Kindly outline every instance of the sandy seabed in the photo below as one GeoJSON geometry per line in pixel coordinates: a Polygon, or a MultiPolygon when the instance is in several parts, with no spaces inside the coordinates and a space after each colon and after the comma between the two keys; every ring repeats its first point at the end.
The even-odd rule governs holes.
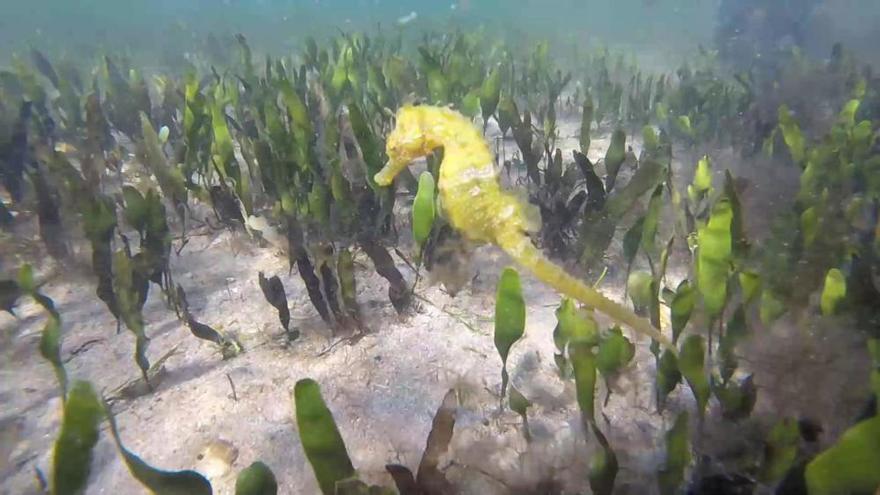
{"type": "MultiPolygon", "coordinates": [[[[225,231],[193,237],[181,255],[171,257],[175,281],[184,287],[196,319],[238,337],[246,351],[225,361],[214,345],[195,338],[165,305],[154,285],[144,311],[151,361],[175,348],[153,393],[113,402],[124,444],[153,466],[165,469],[196,469],[208,477],[219,495],[233,493],[236,473],[258,459],[272,467],[283,494],[318,494],[317,484],[299,442],[291,395],[295,381],[308,377],[319,382],[360,476],[371,483],[393,484],[383,468],[387,463],[401,463],[416,471],[435,412],[447,390],[456,388],[459,405],[452,445],[444,463],[448,477],[465,493],[533,493],[540,479],[556,479],[567,492],[587,491],[586,473],[596,442],[583,433],[572,380],[560,380],[554,360],[553,332],[559,295],[523,272],[523,291],[528,306],[525,337],[513,347],[508,364],[513,385],[534,403],[528,414],[532,441],[525,442],[519,415],[499,408],[501,361],[492,341],[495,282],[509,261],[497,248],[483,247],[473,253],[477,279],[453,299],[434,284],[419,283],[417,307],[401,318],[388,302],[386,282],[373,271],[366,257],[356,255],[358,296],[369,333],[355,343],[337,341],[316,314],[296,273],[289,274],[286,259],[269,248],[259,248],[242,234],[225,231]],[[258,285],[257,272],[280,276],[286,288],[294,324],[303,334],[290,344],[258,285]]],[[[52,444],[60,428],[61,402],[52,368],[38,353],[43,318],[39,307],[26,301],[17,309],[18,319],[0,315],[0,404],[0,494],[38,494],[34,468],[50,473],[52,444]]],[[[812,407],[821,420],[828,416],[826,432],[837,434],[857,404],[840,386],[867,363],[850,353],[857,343],[829,347],[782,329],[742,345],[761,391],[754,422],[761,425],[760,411],[798,415],[811,408],[806,390],[836,390],[842,401],[812,407]],[[793,341],[815,353],[789,354],[793,341]],[[787,358],[793,362],[786,370],[772,371],[787,358]],[[805,370],[795,377],[791,366],[806,363],[805,370]]],[[[636,359],[610,385],[613,392],[606,406],[597,408],[599,423],[617,454],[621,466],[615,493],[654,493],[655,473],[664,460],[663,434],[678,411],[693,407],[689,389],[681,385],[670,397],[666,413],[657,415],[654,397],[654,361],[646,340],[630,335],[637,343],[636,359]]],[[[93,277],[60,273],[43,288],[59,308],[63,321],[63,355],[70,378],[89,380],[107,395],[139,374],[133,359],[134,337],[125,329],[116,335],[116,322],[95,294],[93,277]]],[[[95,451],[88,493],[111,495],[145,493],[124,465],[105,426],[95,451]]],[[[754,424],[713,429],[707,420],[701,451],[723,456],[723,450],[753,441],[754,424]]],[[[600,288],[618,301],[623,299],[623,272],[613,270],[600,288]]],[[[560,147],[567,153],[576,146],[577,122],[562,122],[560,147]]],[[[590,157],[598,162],[608,144],[607,135],[593,139],[590,157]]],[[[600,379],[596,395],[599,407],[609,384],[600,379]]],[[[400,271],[412,282],[415,274],[398,258],[400,271]]],[[[672,269],[670,278],[686,276],[672,269]]],[[[405,210],[397,218],[405,224],[405,210]]]]}

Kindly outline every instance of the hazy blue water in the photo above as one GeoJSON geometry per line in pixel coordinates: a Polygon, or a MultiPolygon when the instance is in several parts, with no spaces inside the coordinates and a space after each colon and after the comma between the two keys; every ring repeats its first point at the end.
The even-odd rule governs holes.
{"type": "Polygon", "coordinates": [[[419,31],[428,28],[443,29],[450,26],[471,27],[481,25],[536,39],[581,39],[591,36],[629,45],[691,47],[711,40],[714,0],[656,0],[650,5],[643,0],[522,0],[416,1],[394,0],[164,0],[123,2],[112,0],[35,0],[30,2],[0,1],[0,40],[5,52],[33,45],[49,50],[83,54],[97,49],[125,47],[134,52],[148,52],[177,44],[181,50],[190,49],[192,39],[211,33],[244,33],[257,49],[273,52],[289,49],[307,35],[334,34],[337,29],[371,29],[380,24],[390,29],[397,29],[398,19],[414,12],[419,16],[403,28],[408,31],[419,31]]]}
{"type": "MultiPolygon", "coordinates": [[[[222,35],[241,32],[247,36],[256,50],[282,54],[292,49],[307,35],[333,35],[337,30],[372,29],[381,24],[387,29],[398,29],[397,19],[414,12],[419,16],[402,28],[414,34],[425,29],[448,29],[451,25],[468,29],[481,25],[516,38],[546,39],[571,43],[596,38],[674,63],[694,52],[699,45],[713,46],[720,0],[288,0],[28,0],[7,0],[0,3],[0,62],[7,60],[13,51],[22,52],[30,46],[74,57],[88,57],[104,51],[124,51],[149,58],[160,53],[198,49],[200,41],[210,33],[222,35]]],[[[873,45],[880,40],[880,3],[876,0],[819,0],[815,13],[805,22],[806,46],[818,53],[825,53],[832,42],[841,40],[864,57],[875,61],[879,57],[873,45]]],[[[756,0],[726,0],[731,4],[755,4],[756,0]]],[[[759,7],[753,15],[759,19],[763,12],[759,7]]],[[[781,3],[809,0],[772,0],[781,3]]]]}

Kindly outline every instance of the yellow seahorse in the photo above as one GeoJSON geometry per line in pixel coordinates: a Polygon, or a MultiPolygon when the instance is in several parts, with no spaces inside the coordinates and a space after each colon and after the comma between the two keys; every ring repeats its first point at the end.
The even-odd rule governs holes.
{"type": "Polygon", "coordinates": [[[648,322],[627,308],[609,299],[596,290],[568,274],[564,269],[544,257],[526,234],[532,226],[528,220],[523,203],[501,188],[490,151],[480,131],[463,115],[449,108],[432,106],[404,106],[397,112],[395,128],[387,138],[387,154],[390,162],[374,176],[376,183],[382,186],[389,186],[396,175],[416,159],[430,154],[438,148],[443,148],[443,160],[440,166],[438,185],[442,208],[451,225],[471,241],[494,243],[501,248],[517,262],[529,270],[539,279],[564,294],[659,342],[674,351],[668,339],[648,322]]]}

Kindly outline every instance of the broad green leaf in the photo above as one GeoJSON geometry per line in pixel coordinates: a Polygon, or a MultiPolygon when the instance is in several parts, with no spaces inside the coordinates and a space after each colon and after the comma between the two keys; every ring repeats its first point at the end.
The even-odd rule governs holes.
{"type": "Polygon", "coordinates": [[[591,423],[592,430],[600,445],[601,449],[595,450],[590,461],[589,479],[591,490],[594,495],[611,495],[613,492],[614,485],[619,466],[617,458],[609,443],[604,435],[595,424],[591,423]]]}
{"type": "Polygon", "coordinates": [[[235,495],[276,495],[278,491],[278,487],[276,479],[270,468],[265,464],[258,460],[240,472],[236,480],[235,489],[235,495]]]}
{"type": "Polygon", "coordinates": [[[319,385],[313,379],[302,379],[297,382],[294,389],[294,404],[296,421],[301,443],[314,472],[323,495],[334,495],[337,482],[354,476],[355,472],[344,443],[332,415],[321,395],[319,385]]]}
{"type": "Polygon", "coordinates": [[[743,271],[738,274],[738,278],[743,298],[743,303],[749,303],[754,300],[756,296],[760,293],[761,285],[761,278],[759,274],[749,271],[743,271]]]}
{"type": "Polygon", "coordinates": [[[838,123],[848,129],[850,129],[856,125],[855,121],[856,115],[861,104],[860,99],[851,99],[846,104],[838,116],[838,123]]]}
{"type": "Polygon", "coordinates": [[[749,244],[745,230],[745,226],[741,204],[739,198],[739,194],[735,185],[735,181],[729,170],[725,170],[724,196],[730,201],[732,214],[731,228],[731,232],[733,247],[733,252],[736,256],[741,257],[748,253],[749,244]]]}
{"type": "MultiPolygon", "coordinates": [[[[20,270],[19,277],[19,284],[23,282],[31,287],[30,296],[49,314],[46,323],[41,333],[39,348],[41,356],[51,364],[58,380],[61,391],[62,402],[67,395],[67,375],[61,357],[61,319],[52,299],[34,290],[33,276],[29,265],[25,264],[20,270]]],[[[12,304],[20,297],[16,293],[20,285],[16,285],[12,295],[12,304]]]]}
{"type": "Polygon", "coordinates": [[[406,88],[415,77],[413,69],[406,60],[399,56],[394,55],[387,58],[383,64],[383,73],[392,88],[399,90],[405,90],[406,88]]]}
{"type": "Polygon", "coordinates": [[[24,292],[28,294],[33,293],[36,289],[34,278],[33,269],[30,264],[23,264],[19,270],[17,280],[18,287],[24,292]]]}
{"type": "Polygon", "coordinates": [[[759,474],[759,479],[769,483],[773,483],[781,480],[792,466],[796,460],[800,436],[797,421],[787,418],[777,423],[770,432],[765,440],[764,459],[759,474]]]}
{"type": "Polygon", "coordinates": [[[56,495],[69,495],[85,493],[91,468],[92,450],[98,441],[101,423],[104,414],[101,403],[91,384],[84,381],[75,381],[64,404],[63,418],[60,433],[53,450],[53,462],[54,468],[51,481],[51,494],[56,495]]]}
{"type": "Polygon", "coordinates": [[[818,234],[819,224],[819,212],[817,206],[810,206],[802,212],[800,219],[802,233],[805,247],[810,247],[814,242],[818,234]]]}
{"type": "Polygon", "coordinates": [[[853,157],[857,160],[865,159],[869,156],[871,148],[875,142],[873,130],[873,122],[866,120],[861,122],[853,128],[852,132],[851,143],[853,157]]]}
{"type": "Polygon", "coordinates": [[[116,226],[115,204],[112,199],[106,196],[100,195],[98,197],[92,198],[86,202],[83,213],[83,229],[86,236],[93,243],[93,250],[95,244],[101,244],[107,241],[108,238],[112,238],[112,232],[116,226]]]}
{"type": "Polygon", "coordinates": [[[112,268],[113,256],[111,244],[116,224],[115,202],[105,195],[100,195],[85,202],[83,214],[83,229],[91,244],[92,252],[92,270],[97,279],[96,295],[102,300],[118,322],[121,314],[115,293],[113,289],[113,279],[112,268]]]}
{"type": "Polygon", "coordinates": [[[579,141],[580,150],[584,155],[588,154],[591,142],[591,127],[593,119],[594,107],[592,97],[588,92],[586,93],[582,109],[582,117],[579,141]]]}
{"type": "Polygon", "coordinates": [[[816,203],[815,199],[819,192],[819,188],[824,186],[823,167],[816,159],[812,158],[807,160],[806,165],[799,179],[800,188],[797,199],[807,204],[816,203]]]}
{"type": "Polygon", "coordinates": [[[666,122],[669,116],[669,112],[668,108],[664,102],[659,101],[656,106],[655,113],[658,120],[662,122],[666,122]]]}
{"type": "Polygon", "coordinates": [[[385,78],[378,64],[371,64],[367,66],[367,87],[371,93],[376,95],[379,105],[384,106],[388,106],[390,102],[389,97],[388,89],[385,78]]]}
{"type": "Polygon", "coordinates": [[[611,142],[605,156],[606,180],[606,189],[609,191],[613,189],[615,182],[621,166],[625,160],[626,156],[626,133],[621,129],[616,129],[612,135],[611,142]]]}
{"type": "Polygon", "coordinates": [[[645,216],[642,216],[634,222],[634,224],[627,231],[624,236],[623,241],[624,258],[627,262],[627,267],[631,266],[640,248],[645,220],[645,216]]]}
{"type": "Polygon", "coordinates": [[[508,380],[508,375],[506,369],[506,362],[510,349],[514,343],[522,337],[525,327],[526,312],[519,275],[515,269],[508,267],[503,271],[498,284],[496,296],[494,342],[502,361],[502,400],[505,393],[508,380]]]}
{"type": "Polygon", "coordinates": [[[857,193],[849,197],[843,209],[844,211],[844,217],[848,223],[854,224],[861,221],[860,216],[866,207],[865,196],[859,193],[857,193]]]}
{"type": "Polygon", "coordinates": [[[527,399],[517,388],[512,385],[511,384],[510,389],[509,403],[511,410],[523,417],[526,417],[527,409],[532,406],[532,402],[527,399]]]}
{"type": "Polygon", "coordinates": [[[671,495],[676,494],[685,477],[685,472],[691,461],[691,453],[689,439],[688,416],[687,412],[683,412],[678,415],[673,426],[665,435],[666,445],[666,457],[664,465],[658,472],[658,487],[661,495],[671,495]]]}
{"type": "Polygon", "coordinates": [[[435,182],[433,177],[430,172],[425,171],[420,175],[417,193],[415,197],[412,209],[412,226],[414,239],[420,248],[424,246],[430,234],[435,217],[435,182]]]}
{"type": "Polygon", "coordinates": [[[346,87],[348,83],[348,73],[345,62],[341,60],[335,65],[329,85],[332,89],[334,94],[339,95],[346,87]]]}
{"type": "Polygon", "coordinates": [[[687,280],[683,280],[679,285],[676,291],[670,307],[671,315],[671,321],[673,336],[673,342],[677,342],[678,338],[688,323],[696,302],[696,292],[693,286],[687,280]]]}
{"type": "Polygon", "coordinates": [[[703,416],[709,397],[710,389],[704,362],[705,356],[705,348],[703,337],[699,335],[690,335],[683,342],[678,360],[679,368],[683,377],[685,378],[692,391],[697,402],[698,413],[703,416]]]}
{"type": "Polygon", "coordinates": [[[522,418],[523,424],[523,432],[524,436],[527,441],[531,441],[531,435],[529,429],[527,412],[528,408],[532,406],[532,402],[527,399],[515,386],[511,385],[509,395],[509,405],[510,409],[518,414],[522,418]]]}
{"type": "MultiPolygon", "coordinates": [[[[693,185],[688,185],[686,190],[687,192],[687,197],[689,201],[691,206],[685,205],[688,211],[684,213],[689,216],[692,214],[691,209],[696,208],[700,200],[701,196],[694,188],[693,185]]],[[[689,234],[692,235],[692,233],[689,234]]]]}
{"type": "Polygon", "coordinates": [[[853,88],[852,93],[853,98],[860,100],[864,98],[867,90],[867,81],[863,78],[859,78],[855,83],[855,87],[853,88]]]}
{"type": "Polygon", "coordinates": [[[740,382],[731,381],[724,385],[713,385],[713,391],[721,406],[722,414],[725,419],[732,421],[736,421],[748,417],[751,413],[757,399],[757,389],[754,383],[752,375],[749,375],[740,382]]]}
{"type": "Polygon", "coordinates": [[[657,312],[656,319],[657,317],[656,327],[660,328],[659,320],[660,316],[659,314],[661,298],[662,296],[664,302],[669,303],[664,296],[670,292],[666,286],[661,291],[660,287],[661,281],[665,278],[667,270],[669,258],[672,252],[675,238],[674,233],[665,244],[660,254],[660,260],[654,282],[657,294],[655,303],[657,312]]]}
{"type": "Polygon", "coordinates": [[[650,272],[643,270],[631,272],[627,281],[627,290],[637,312],[641,312],[649,308],[653,297],[652,292],[652,284],[654,279],[650,272]]]}
{"type": "Polygon", "coordinates": [[[462,98],[460,107],[461,113],[471,118],[474,118],[481,113],[480,100],[477,90],[473,90],[469,92],[462,98]]]}
{"type": "Polygon", "coordinates": [[[667,173],[666,167],[656,160],[648,160],[640,163],[639,167],[626,185],[618,189],[614,194],[609,196],[607,200],[605,210],[608,216],[615,221],[632,208],[643,194],[653,190],[665,177],[667,173]]]}
{"type": "Polygon", "coordinates": [[[137,189],[129,185],[125,185],[122,189],[123,196],[125,205],[124,214],[127,223],[132,227],[139,232],[144,232],[149,216],[148,207],[144,198],[137,189]]]}
{"type": "Polygon", "coordinates": [[[42,332],[39,347],[42,357],[48,361],[52,365],[62,392],[62,398],[67,394],[67,375],[61,357],[61,322],[58,313],[53,310],[50,314],[42,332]]]}
{"type": "Polygon", "coordinates": [[[712,175],[711,162],[708,155],[705,155],[698,161],[693,182],[692,184],[694,189],[697,193],[703,193],[710,192],[712,188],[712,175]]]}
{"type": "Polygon", "coordinates": [[[322,226],[328,225],[330,217],[329,204],[329,197],[327,189],[320,181],[314,181],[307,198],[308,204],[308,209],[313,221],[322,226]]]}
{"type": "Polygon", "coordinates": [[[479,101],[484,121],[487,121],[495,112],[499,102],[501,86],[501,71],[499,67],[493,68],[488,77],[482,84],[479,95],[479,101]]]}
{"type": "Polygon", "coordinates": [[[193,141],[197,136],[199,129],[197,125],[197,119],[196,115],[197,111],[201,115],[202,106],[204,99],[204,95],[200,94],[199,81],[194,72],[186,74],[184,91],[185,95],[185,102],[183,112],[183,128],[188,140],[193,141]]]}
{"type": "MultiPolygon", "coordinates": [[[[564,333],[563,329],[559,322],[557,322],[552,335],[556,349],[560,353],[564,352],[567,345],[570,339],[570,337],[564,333]]],[[[561,307],[556,310],[557,319],[558,318],[561,307]]]]}
{"type": "Polygon", "coordinates": [[[660,148],[660,142],[659,137],[653,126],[649,125],[645,125],[642,129],[643,146],[648,154],[656,156],[660,148]]]}
{"type": "Polygon", "coordinates": [[[557,309],[556,314],[559,332],[554,338],[557,339],[557,343],[584,342],[591,345],[599,344],[598,326],[588,311],[582,308],[578,308],[572,300],[565,298],[557,309]]]}
{"type": "Polygon", "coordinates": [[[139,457],[126,449],[121,441],[115,419],[108,406],[104,406],[110,426],[111,433],[118,449],[131,474],[143,485],[153,493],[164,495],[212,495],[212,488],[210,482],[198,472],[190,470],[176,471],[164,471],[150,466],[139,457]]]}
{"type": "Polygon", "coordinates": [[[381,190],[375,182],[374,177],[384,166],[384,161],[381,146],[366,117],[363,110],[357,105],[348,105],[350,123],[355,136],[361,149],[366,167],[366,179],[372,190],[377,191],[381,190]]]}
{"type": "Polygon", "coordinates": [[[686,115],[679,115],[675,121],[677,130],[686,137],[693,138],[695,134],[690,117],[686,115]]]}
{"type": "Polygon", "coordinates": [[[518,127],[521,121],[516,103],[514,101],[509,95],[506,94],[501,96],[497,110],[499,125],[503,133],[505,133],[510,129],[518,127]]]}
{"type": "Polygon", "coordinates": [[[806,146],[804,137],[798,124],[792,115],[787,106],[782,105],[778,111],[779,128],[783,134],[783,138],[790,152],[792,158],[795,163],[800,164],[804,161],[806,151],[805,146],[806,146]]]}
{"type": "Polygon", "coordinates": [[[610,330],[608,335],[602,340],[598,348],[596,356],[596,366],[599,372],[606,377],[618,371],[630,363],[634,356],[635,352],[635,347],[629,339],[623,335],[620,327],[615,327],[610,330]]]}
{"type": "Polygon", "coordinates": [[[594,422],[596,372],[596,359],[593,353],[591,344],[581,341],[573,341],[569,347],[569,356],[573,366],[576,389],[577,401],[585,424],[594,422]]]}
{"type": "Polygon", "coordinates": [[[651,279],[650,288],[649,296],[650,294],[649,307],[649,320],[653,327],[657,329],[661,329],[660,300],[660,276],[651,279]]]}
{"type": "Polygon", "coordinates": [[[784,303],[774,294],[766,289],[761,292],[760,311],[760,319],[764,325],[769,325],[787,311],[784,303]]]}
{"type": "Polygon", "coordinates": [[[145,382],[149,385],[147,373],[150,367],[146,352],[149,341],[145,333],[140,292],[141,288],[136,285],[137,273],[133,261],[124,250],[120,250],[113,256],[113,291],[117,300],[123,321],[136,338],[135,347],[135,360],[141,371],[145,382]]]}
{"type": "Polygon", "coordinates": [[[306,147],[312,138],[314,131],[313,125],[308,113],[308,110],[302,98],[292,85],[285,83],[282,87],[282,95],[283,101],[291,120],[293,133],[298,145],[301,149],[300,153],[305,153],[306,147]]]}
{"type": "MultiPolygon", "coordinates": [[[[346,309],[351,316],[358,318],[360,310],[357,298],[356,278],[355,276],[354,261],[350,250],[345,248],[340,249],[337,261],[337,273],[339,280],[341,297],[346,309]]],[[[283,304],[283,308],[287,308],[287,301],[285,296],[283,304]]]]}
{"type": "Polygon", "coordinates": [[[665,406],[666,399],[681,381],[682,377],[681,373],[679,369],[678,360],[675,355],[667,349],[663,353],[657,361],[656,386],[658,410],[662,410],[665,406]]]}
{"type": "Polygon", "coordinates": [[[732,239],[731,234],[732,212],[729,200],[723,199],[716,203],[706,226],[699,228],[698,233],[697,286],[703,299],[706,310],[710,317],[715,318],[720,314],[727,300],[727,284],[729,275],[732,252],[732,239]]]}
{"type": "Polygon", "coordinates": [[[833,315],[838,305],[846,296],[846,282],[844,274],[838,268],[832,268],[827,273],[825,277],[823,290],[821,296],[820,306],[823,315],[833,315]]]}
{"type": "MultiPolygon", "coordinates": [[[[146,165],[156,178],[163,195],[171,201],[176,206],[186,204],[187,193],[184,178],[181,171],[169,165],[158,136],[147,115],[141,111],[140,116],[146,165]]],[[[230,157],[232,152],[230,147],[230,157]]]]}
{"type": "MultiPolygon", "coordinates": [[[[351,185],[339,170],[334,170],[329,179],[330,185],[330,190],[339,223],[341,224],[341,228],[347,231],[351,229],[353,225],[357,220],[351,185]]],[[[338,149],[338,140],[328,147],[332,149],[338,149]]],[[[329,127],[335,129],[335,127],[331,126],[329,127]]]]}
{"type": "Polygon", "coordinates": [[[724,335],[720,339],[718,351],[720,356],[720,372],[722,380],[726,383],[733,375],[738,366],[738,360],[735,353],[736,347],[740,341],[746,337],[747,333],[746,313],[744,305],[739,305],[733,313],[726,326],[724,335]]]}
{"type": "Polygon", "coordinates": [[[449,83],[447,77],[440,68],[431,68],[426,71],[428,90],[431,103],[436,104],[443,104],[449,102],[449,83]]]}
{"type": "Polygon", "coordinates": [[[808,489],[810,495],[831,495],[847,493],[875,493],[880,486],[880,414],[872,418],[862,421],[846,431],[834,445],[814,458],[806,467],[805,476],[808,489]]]}

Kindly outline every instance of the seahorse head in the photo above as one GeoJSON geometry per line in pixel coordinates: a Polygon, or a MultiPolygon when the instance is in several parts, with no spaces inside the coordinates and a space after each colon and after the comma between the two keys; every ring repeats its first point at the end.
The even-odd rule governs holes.
{"type": "Polygon", "coordinates": [[[405,106],[399,109],[396,115],[396,124],[392,132],[388,135],[386,143],[386,150],[389,160],[383,169],[373,179],[381,186],[390,185],[396,175],[403,169],[416,159],[430,154],[433,150],[425,133],[425,107],[405,106]]]}

